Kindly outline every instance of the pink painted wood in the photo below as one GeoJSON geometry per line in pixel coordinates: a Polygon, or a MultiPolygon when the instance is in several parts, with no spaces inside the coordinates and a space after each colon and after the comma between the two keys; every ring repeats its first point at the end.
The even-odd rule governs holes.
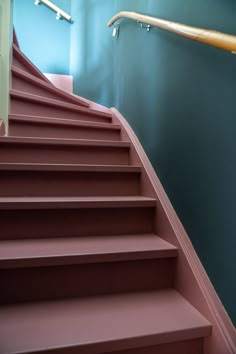
{"type": "Polygon", "coordinates": [[[73,94],[73,76],[69,75],[65,75],[55,74],[44,73],[45,76],[52,82],[54,86],[70,94],[73,94]]]}
{"type": "Polygon", "coordinates": [[[5,124],[3,120],[1,118],[0,120],[0,136],[5,136],[5,124]]]}
{"type": "Polygon", "coordinates": [[[59,99],[59,100],[79,105],[86,107],[89,107],[89,104],[85,102],[85,101],[74,95],[69,94],[40,79],[25,71],[13,65],[11,69],[12,73],[12,88],[17,91],[19,90],[24,92],[33,94],[54,99],[59,99]]]}
{"type": "Polygon", "coordinates": [[[42,116],[54,118],[72,119],[75,120],[77,119],[85,121],[90,121],[103,123],[107,123],[111,122],[112,117],[110,113],[92,110],[82,106],[62,101],[28,93],[22,91],[11,89],[10,94],[11,101],[10,112],[13,114],[19,114],[35,116],[42,116]]]}
{"type": "Polygon", "coordinates": [[[178,261],[176,265],[176,272],[175,285],[179,292],[203,314],[213,325],[213,329],[212,336],[205,340],[205,350],[207,354],[211,354],[236,353],[236,334],[235,329],[211,283],[200,261],[184,228],[174,210],[153,168],[138,139],[128,123],[120,113],[114,108],[112,108],[113,115],[113,121],[116,123],[120,122],[122,126],[122,134],[124,139],[130,141],[132,146],[131,151],[131,157],[132,163],[141,165],[143,169],[142,178],[142,194],[151,197],[156,198],[158,206],[156,210],[156,231],[168,242],[178,247],[179,251],[178,261]]]}
{"type": "Polygon", "coordinates": [[[9,117],[10,126],[9,133],[10,136],[33,137],[38,137],[59,138],[82,139],[101,140],[120,141],[120,126],[115,124],[73,120],[74,119],[53,118],[15,114],[10,114],[9,117]]]}
{"type": "Polygon", "coordinates": [[[100,354],[104,353],[135,354],[235,354],[235,331],[204,270],[183,227],[177,217],[136,136],[124,118],[114,109],[109,109],[80,97],[70,96],[47,82],[15,45],[14,49],[13,86],[11,93],[11,113],[9,117],[9,136],[0,136],[0,221],[1,225],[0,242],[0,273],[1,277],[0,310],[0,354],[52,353],[59,354],[100,354]]]}
{"type": "Polygon", "coordinates": [[[15,45],[15,46],[19,48],[19,45],[15,30],[13,27],[13,42],[15,45]]]}
{"type": "Polygon", "coordinates": [[[37,77],[43,81],[45,81],[51,84],[51,83],[45,76],[20,50],[17,44],[13,43],[13,65],[18,67],[30,73],[36,77],[37,77]]]}

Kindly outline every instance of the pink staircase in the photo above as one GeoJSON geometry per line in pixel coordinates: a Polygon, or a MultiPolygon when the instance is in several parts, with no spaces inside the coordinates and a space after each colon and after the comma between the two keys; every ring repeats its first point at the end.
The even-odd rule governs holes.
{"type": "Polygon", "coordinates": [[[1,212],[0,261],[1,284],[0,301],[0,354],[101,354],[105,353],[130,354],[236,354],[235,331],[199,261],[188,238],[131,128],[115,109],[103,109],[81,98],[69,95],[55,88],[21,52],[15,43],[12,70],[11,110],[9,117],[9,136],[0,136],[0,208],[1,212]]]}

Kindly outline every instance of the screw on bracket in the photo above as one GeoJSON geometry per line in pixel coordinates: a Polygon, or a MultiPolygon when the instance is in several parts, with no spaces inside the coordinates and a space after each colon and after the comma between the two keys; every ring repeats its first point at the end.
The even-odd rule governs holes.
{"type": "Polygon", "coordinates": [[[142,23],[143,22],[137,21],[141,28],[144,28],[149,32],[151,28],[151,25],[147,25],[142,23]]]}

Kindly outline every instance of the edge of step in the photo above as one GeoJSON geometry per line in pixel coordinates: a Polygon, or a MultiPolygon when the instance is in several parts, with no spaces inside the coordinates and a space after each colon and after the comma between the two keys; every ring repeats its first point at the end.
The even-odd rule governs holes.
{"type": "Polygon", "coordinates": [[[92,122],[80,120],[67,119],[59,118],[53,118],[41,116],[32,116],[16,114],[9,114],[9,122],[13,121],[23,123],[28,123],[50,125],[56,126],[60,125],[63,126],[80,127],[84,127],[100,129],[121,130],[121,129],[120,125],[116,124],[107,123],[99,122],[92,122]]]}
{"type": "Polygon", "coordinates": [[[50,106],[60,108],[65,111],[69,110],[72,111],[85,114],[85,115],[92,116],[107,118],[108,120],[112,121],[112,115],[111,113],[103,112],[84,107],[77,105],[53,99],[24,92],[12,89],[11,88],[10,93],[11,98],[32,102],[37,104],[41,104],[50,106]]]}
{"type": "Polygon", "coordinates": [[[88,146],[107,147],[111,147],[130,148],[130,143],[125,141],[98,140],[76,139],[54,138],[41,138],[21,137],[0,137],[0,144],[4,144],[5,145],[9,144],[42,145],[46,145],[69,146],[88,146]]]}
{"type": "Polygon", "coordinates": [[[0,197],[0,210],[29,210],[70,209],[77,209],[82,208],[84,209],[95,208],[156,208],[156,199],[152,198],[145,197],[139,196],[117,197],[111,196],[113,197],[0,197]]]}
{"type": "Polygon", "coordinates": [[[0,163],[0,171],[52,171],[75,172],[112,172],[117,173],[115,172],[124,173],[141,173],[141,166],[112,165],[98,165],[66,164],[50,164],[28,163],[0,163]]]}
{"type": "Polygon", "coordinates": [[[68,265],[79,264],[96,263],[128,261],[149,259],[172,258],[177,257],[178,253],[177,248],[154,234],[143,234],[141,235],[96,236],[60,239],[34,239],[6,241],[0,241],[0,269],[8,269],[17,268],[68,265]]]}

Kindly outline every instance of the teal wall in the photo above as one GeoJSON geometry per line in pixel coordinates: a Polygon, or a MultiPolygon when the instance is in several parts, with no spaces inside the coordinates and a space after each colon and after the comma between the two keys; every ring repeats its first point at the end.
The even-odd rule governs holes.
{"type": "MultiPolygon", "coordinates": [[[[64,20],[57,21],[55,18],[57,14],[43,4],[37,6],[34,4],[34,0],[14,0],[13,9],[13,21],[16,31],[17,36],[21,49],[29,58],[42,72],[62,74],[69,74],[70,66],[70,38],[71,24],[64,20]]],[[[54,0],[54,4],[58,6],[68,13],[70,14],[71,10],[71,0],[54,0]]]]}
{"type": "Polygon", "coordinates": [[[72,14],[75,20],[71,30],[71,72],[74,76],[74,89],[76,93],[105,105],[117,107],[128,120],[140,139],[149,157],[193,243],[220,297],[236,326],[236,267],[235,262],[236,240],[236,162],[235,158],[236,144],[236,56],[153,28],[150,33],[138,27],[136,23],[128,21],[122,22],[119,40],[111,38],[111,29],[106,28],[106,24],[110,17],[120,10],[129,10],[143,13],[196,26],[214,29],[228,33],[236,34],[236,0],[135,0],[77,0],[72,0],[72,14]]]}

